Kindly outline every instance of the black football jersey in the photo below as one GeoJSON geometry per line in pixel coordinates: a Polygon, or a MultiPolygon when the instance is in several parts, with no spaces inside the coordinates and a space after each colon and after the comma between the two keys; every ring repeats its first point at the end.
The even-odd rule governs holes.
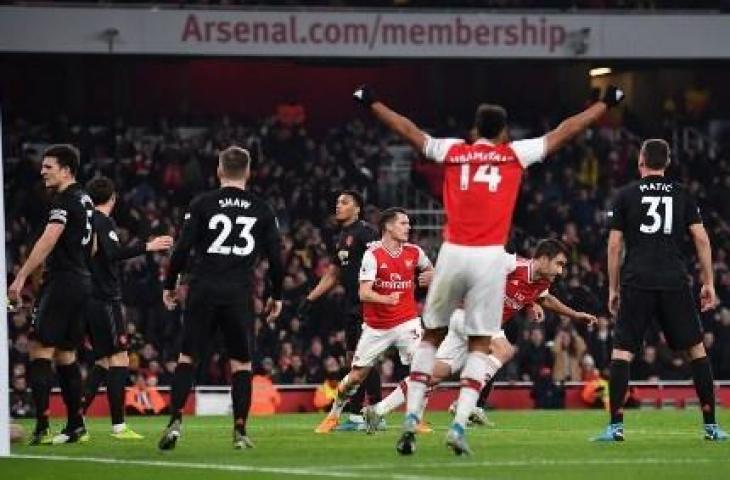
{"type": "Polygon", "coordinates": [[[99,211],[95,211],[92,218],[92,223],[96,240],[96,249],[91,258],[90,267],[93,280],[92,287],[92,295],[97,298],[105,300],[121,300],[121,289],[119,267],[120,261],[140,255],[145,253],[145,244],[141,242],[132,246],[124,247],[120,244],[114,221],[110,217],[99,211]]]}
{"type": "Polygon", "coordinates": [[[56,273],[65,272],[70,272],[86,276],[90,275],[88,263],[92,245],[93,227],[91,221],[94,210],[94,205],[92,200],[79,184],[73,183],[61,192],[55,193],[51,199],[48,222],[65,225],[63,232],[46,260],[45,271],[46,276],[52,276],[56,273]]]}
{"type": "Polygon", "coordinates": [[[358,220],[350,225],[343,227],[337,240],[333,256],[335,263],[339,268],[340,282],[344,289],[347,306],[359,305],[359,272],[363,256],[370,243],[379,239],[377,232],[374,228],[362,220],[358,220]]]}
{"type": "Polygon", "coordinates": [[[187,264],[189,255],[193,252],[189,269],[189,282],[192,286],[198,281],[248,285],[260,254],[264,254],[268,259],[271,284],[271,297],[281,299],[283,272],[281,257],[281,239],[277,221],[271,206],[266,202],[248,191],[233,187],[224,187],[215,191],[204,193],[193,199],[186,214],[180,235],[174,246],[164,288],[173,289],[178,275],[187,264]]]}
{"type": "Polygon", "coordinates": [[[686,235],[690,225],[701,223],[700,213],[695,202],[682,186],[661,176],[648,176],[620,189],[616,194],[608,214],[608,224],[610,229],[623,231],[625,245],[625,257],[621,273],[621,284],[639,288],[664,290],[681,288],[687,284],[687,270],[683,250],[686,235]]]}

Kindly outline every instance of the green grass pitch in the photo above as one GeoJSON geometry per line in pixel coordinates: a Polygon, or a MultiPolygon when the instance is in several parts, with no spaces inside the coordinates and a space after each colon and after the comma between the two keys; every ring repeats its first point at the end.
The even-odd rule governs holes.
{"type": "MultiPolygon", "coordinates": [[[[204,480],[244,478],[293,480],[314,478],[399,480],[524,479],[556,480],[585,479],[730,479],[730,442],[710,443],[702,439],[698,411],[691,410],[627,411],[626,443],[618,444],[596,444],[586,441],[606,424],[605,412],[598,411],[497,411],[489,413],[496,426],[471,428],[468,435],[475,454],[470,457],[456,457],[442,445],[449,418],[447,413],[433,413],[428,417],[435,429],[434,434],[419,436],[416,454],[410,457],[398,457],[394,448],[403,414],[388,416],[389,430],[370,437],[360,432],[338,432],[327,435],[315,435],[313,429],[322,417],[318,415],[298,414],[251,419],[249,431],[257,446],[255,450],[238,451],[232,450],[230,420],[226,417],[189,417],[185,419],[183,436],[173,452],[159,452],[155,446],[166,418],[130,418],[129,425],[147,437],[141,441],[120,441],[110,438],[108,419],[91,419],[88,424],[92,439],[85,444],[33,447],[13,445],[13,458],[0,459],[0,470],[2,479],[73,479],[114,480],[147,479],[204,480]]],[[[730,427],[730,410],[718,411],[720,423],[730,427]]],[[[24,422],[27,430],[32,423],[24,422]]]]}

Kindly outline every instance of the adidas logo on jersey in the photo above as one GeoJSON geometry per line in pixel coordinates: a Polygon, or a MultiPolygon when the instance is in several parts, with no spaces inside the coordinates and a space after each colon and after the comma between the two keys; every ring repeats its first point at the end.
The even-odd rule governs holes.
{"type": "Polygon", "coordinates": [[[387,269],[388,267],[386,263],[382,263],[380,266],[380,269],[387,269]]]}

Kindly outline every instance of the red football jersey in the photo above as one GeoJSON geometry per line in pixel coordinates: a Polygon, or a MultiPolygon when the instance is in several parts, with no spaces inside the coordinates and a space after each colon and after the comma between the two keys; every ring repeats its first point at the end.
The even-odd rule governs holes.
{"type": "Polygon", "coordinates": [[[470,145],[459,139],[436,139],[428,137],[424,149],[424,156],[444,165],[443,201],[447,220],[444,231],[444,240],[454,244],[470,246],[485,246],[504,245],[508,238],[515,204],[520,188],[523,170],[531,164],[541,160],[545,154],[545,142],[543,137],[495,145],[482,138],[470,145]]]}
{"type": "Polygon", "coordinates": [[[368,249],[363,256],[359,278],[360,281],[373,281],[373,289],[377,294],[388,295],[394,292],[401,292],[398,305],[389,305],[367,302],[362,303],[363,318],[366,324],[373,328],[380,329],[389,329],[417,317],[418,313],[415,299],[416,277],[416,271],[428,268],[431,264],[429,259],[419,246],[405,243],[399,252],[390,252],[378,241],[368,249]]]}
{"type": "Polygon", "coordinates": [[[533,303],[539,298],[547,294],[550,286],[550,281],[546,279],[541,279],[530,282],[530,278],[532,273],[531,260],[517,257],[516,262],[516,268],[507,277],[502,323],[503,325],[513,318],[515,314],[524,308],[524,307],[533,303]]]}

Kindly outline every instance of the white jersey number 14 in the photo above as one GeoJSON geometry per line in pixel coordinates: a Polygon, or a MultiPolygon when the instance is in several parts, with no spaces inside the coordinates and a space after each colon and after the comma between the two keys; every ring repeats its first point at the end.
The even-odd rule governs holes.
{"type": "Polygon", "coordinates": [[[478,183],[484,183],[488,185],[488,190],[491,192],[496,192],[502,179],[499,171],[499,167],[493,165],[485,164],[479,165],[472,178],[471,173],[471,164],[465,163],[461,165],[460,187],[462,191],[468,190],[471,182],[478,183]]]}

